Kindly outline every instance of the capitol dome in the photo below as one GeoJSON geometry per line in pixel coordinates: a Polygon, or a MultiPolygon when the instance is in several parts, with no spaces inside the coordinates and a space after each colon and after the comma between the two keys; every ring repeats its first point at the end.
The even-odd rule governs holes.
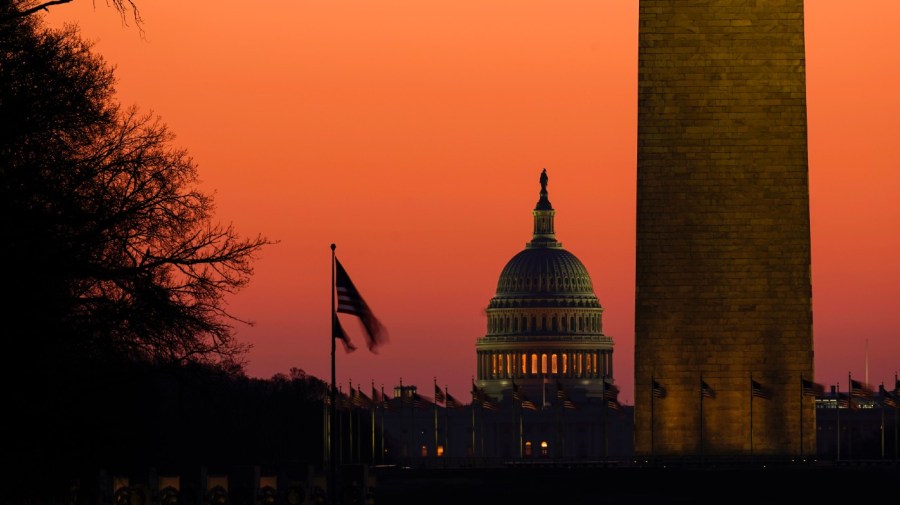
{"type": "Polygon", "coordinates": [[[593,290],[591,278],[583,263],[556,240],[554,225],[555,211],[550,203],[547,190],[548,179],[545,169],[541,175],[541,190],[539,199],[533,211],[534,227],[533,237],[524,250],[513,256],[501,271],[496,291],[487,308],[487,333],[476,342],[478,384],[487,394],[500,399],[515,386],[524,394],[534,395],[546,402],[548,382],[554,380],[551,398],[556,398],[556,387],[589,397],[602,397],[612,385],[612,339],[602,333],[602,308],[593,290]]]}
{"type": "Polygon", "coordinates": [[[502,270],[497,288],[497,297],[519,297],[531,295],[541,296],[566,295],[586,295],[596,300],[594,294],[590,277],[585,267],[575,255],[561,248],[528,248],[515,255],[502,270]]]}

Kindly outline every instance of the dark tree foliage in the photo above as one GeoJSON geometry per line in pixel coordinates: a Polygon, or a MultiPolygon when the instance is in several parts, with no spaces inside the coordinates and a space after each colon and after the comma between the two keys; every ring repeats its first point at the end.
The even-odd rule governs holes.
{"type": "Polygon", "coordinates": [[[99,414],[128,396],[121,386],[142,381],[145,374],[195,365],[239,377],[247,347],[235,338],[233,325],[242,321],[226,311],[225,297],[245,286],[251,276],[253,256],[268,242],[264,237],[243,238],[230,226],[216,223],[212,198],[198,189],[198,169],[185,150],[173,146],[173,136],[156,116],[120,106],[115,98],[113,71],[72,26],[61,30],[45,29],[36,15],[10,16],[20,2],[0,2],[0,238],[0,265],[4,266],[2,314],[3,384],[4,429],[1,438],[4,469],[10,462],[26,473],[77,464],[81,450],[93,451],[105,439],[90,436],[108,420],[99,414]],[[81,439],[98,442],[84,448],[81,439]]]}
{"type": "Polygon", "coordinates": [[[4,307],[6,322],[15,328],[16,342],[45,357],[58,353],[62,357],[146,359],[174,363],[193,361],[238,365],[245,348],[233,338],[233,318],[225,309],[224,297],[242,288],[250,279],[254,254],[267,242],[264,238],[242,239],[232,227],[213,223],[213,200],[197,188],[197,168],[185,150],[172,147],[173,136],[157,118],[132,108],[122,109],[114,99],[113,72],[72,27],[62,30],[42,30],[33,19],[25,18],[0,24],[0,200],[5,247],[0,248],[0,258],[11,273],[6,291],[15,295],[4,307]]]}
{"type": "MultiPolygon", "coordinates": [[[[74,0],[0,0],[0,22],[11,20],[17,18],[21,18],[47,11],[50,7],[70,3],[74,0]]],[[[114,7],[122,17],[124,23],[127,13],[130,12],[135,22],[140,25],[142,21],[138,7],[134,0],[105,0],[106,5],[114,7]]]]}

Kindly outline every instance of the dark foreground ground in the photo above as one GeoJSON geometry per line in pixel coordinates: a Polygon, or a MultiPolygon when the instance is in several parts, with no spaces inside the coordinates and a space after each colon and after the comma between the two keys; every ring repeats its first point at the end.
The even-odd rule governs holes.
{"type": "Polygon", "coordinates": [[[881,497],[889,497],[887,504],[900,497],[900,464],[887,465],[874,464],[838,465],[770,466],[754,465],[727,467],[552,467],[470,469],[418,469],[380,468],[375,470],[378,484],[375,503],[389,505],[553,504],[566,505],[597,504],[680,504],[715,503],[724,505],[746,503],[795,503],[799,504],[870,503],[881,497]]]}

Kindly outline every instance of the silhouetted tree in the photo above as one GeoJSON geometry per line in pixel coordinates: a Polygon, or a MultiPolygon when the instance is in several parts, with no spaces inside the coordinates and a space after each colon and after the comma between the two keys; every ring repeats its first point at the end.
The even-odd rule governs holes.
{"type": "Polygon", "coordinates": [[[115,99],[113,70],[80,38],[77,28],[45,29],[37,16],[17,16],[0,20],[0,238],[0,261],[5,301],[0,306],[4,363],[0,401],[4,407],[3,466],[20,469],[27,476],[34,472],[66,474],[81,461],[97,457],[99,434],[110,421],[106,414],[128,400],[128,387],[146,382],[148,374],[190,363],[231,375],[240,372],[247,345],[236,340],[233,325],[241,321],[226,310],[225,297],[245,286],[251,276],[253,255],[270,242],[261,237],[243,238],[230,226],[214,222],[212,197],[198,189],[197,167],[185,150],[173,146],[173,136],[156,116],[120,106],[115,99]]]}
{"type": "Polygon", "coordinates": [[[121,108],[115,100],[113,71],[70,26],[61,30],[43,29],[33,16],[0,22],[0,226],[4,243],[0,249],[0,263],[7,269],[4,285],[8,301],[2,305],[5,352],[20,367],[38,367],[44,380],[56,380],[84,368],[89,363],[119,359],[179,363],[193,361],[239,369],[246,346],[235,340],[232,324],[239,320],[225,310],[224,296],[245,286],[252,272],[252,256],[269,241],[263,238],[244,239],[230,226],[213,222],[213,200],[197,188],[197,167],[185,151],[172,146],[173,136],[159,119],[131,108],[121,108]]]}

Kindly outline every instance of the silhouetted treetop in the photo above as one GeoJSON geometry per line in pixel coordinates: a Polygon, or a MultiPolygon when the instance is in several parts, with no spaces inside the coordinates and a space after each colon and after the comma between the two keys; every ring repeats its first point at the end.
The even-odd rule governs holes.
{"type": "Polygon", "coordinates": [[[7,336],[16,356],[58,366],[76,359],[133,359],[177,363],[192,361],[239,367],[247,346],[235,340],[233,324],[241,320],[226,311],[225,296],[245,287],[251,275],[253,255],[268,242],[264,237],[244,238],[230,225],[215,223],[213,199],[198,188],[197,167],[186,151],[174,146],[174,136],[155,115],[121,107],[115,100],[113,71],[71,27],[59,30],[43,29],[35,17],[22,17],[0,24],[0,220],[5,244],[0,249],[0,263],[7,268],[9,303],[3,305],[5,323],[12,329],[7,336]]]}
{"type": "MultiPolygon", "coordinates": [[[[0,22],[4,22],[26,17],[35,14],[48,11],[52,7],[72,2],[74,0],[0,0],[0,22]]],[[[138,26],[142,25],[142,21],[139,10],[136,4],[133,0],[105,0],[106,4],[115,8],[121,16],[124,22],[127,18],[129,13],[138,26]]],[[[96,0],[92,1],[96,6],[96,0]]]]}

